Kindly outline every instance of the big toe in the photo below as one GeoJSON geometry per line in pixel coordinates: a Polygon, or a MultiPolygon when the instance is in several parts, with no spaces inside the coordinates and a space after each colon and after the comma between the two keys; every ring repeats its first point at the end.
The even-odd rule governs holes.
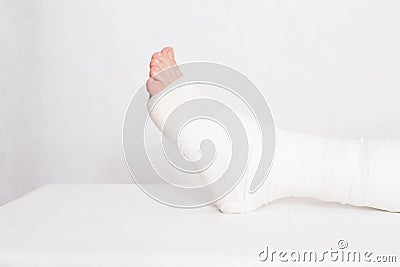
{"type": "Polygon", "coordinates": [[[165,55],[171,60],[175,61],[174,52],[173,48],[171,47],[164,47],[161,51],[162,54],[165,55]]]}

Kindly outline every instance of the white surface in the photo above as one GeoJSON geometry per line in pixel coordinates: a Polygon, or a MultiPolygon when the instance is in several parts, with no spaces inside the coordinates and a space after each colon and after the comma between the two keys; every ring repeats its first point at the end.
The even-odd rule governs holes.
{"type": "Polygon", "coordinates": [[[198,1],[164,0],[142,1],[110,0],[84,1],[21,0],[17,1],[0,1],[0,160],[0,204],[46,183],[58,183],[131,182],[123,161],[121,140],[122,122],[125,110],[134,91],[145,82],[151,54],[167,44],[175,47],[178,62],[199,61],[211,61],[229,65],[249,76],[260,88],[268,99],[278,123],[281,127],[304,132],[350,136],[399,136],[400,130],[399,88],[400,40],[400,17],[398,13],[400,1],[352,0],[330,1],[308,0],[301,1],[281,0],[247,2],[242,0],[206,0],[198,1]]]}
{"type": "MultiPolygon", "coordinates": [[[[309,199],[288,199],[275,202],[255,213],[236,215],[221,214],[212,207],[190,210],[178,209],[162,205],[148,197],[134,185],[48,185],[4,206],[0,207],[0,267],[51,266],[191,266],[261,266],[274,265],[269,262],[258,262],[258,254],[267,245],[272,249],[300,250],[309,249],[320,251],[338,248],[336,242],[340,239],[348,240],[350,250],[369,250],[382,255],[400,255],[400,214],[389,213],[375,210],[319,202],[309,199]]],[[[297,264],[294,266],[308,266],[308,264],[297,264]]],[[[291,265],[286,263],[281,266],[291,265]]]]}

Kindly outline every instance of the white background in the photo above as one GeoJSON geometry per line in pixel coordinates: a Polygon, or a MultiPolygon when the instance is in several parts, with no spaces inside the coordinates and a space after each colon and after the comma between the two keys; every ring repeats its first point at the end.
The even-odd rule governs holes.
{"type": "Polygon", "coordinates": [[[225,64],[240,70],[255,82],[267,98],[279,126],[307,133],[358,138],[362,136],[371,138],[400,136],[400,109],[398,105],[400,97],[400,28],[400,1],[360,1],[356,0],[330,1],[238,1],[234,0],[170,1],[50,1],[8,1],[0,0],[0,203],[5,203],[41,185],[49,183],[128,183],[132,182],[124,163],[121,138],[124,113],[134,92],[145,82],[150,54],[166,45],[175,47],[178,62],[209,61],[225,64]]]}

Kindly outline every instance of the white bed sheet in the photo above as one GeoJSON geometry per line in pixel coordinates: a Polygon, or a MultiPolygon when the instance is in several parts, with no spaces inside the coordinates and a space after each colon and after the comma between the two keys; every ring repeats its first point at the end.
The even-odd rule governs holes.
{"type": "MultiPolygon", "coordinates": [[[[0,267],[22,266],[158,266],[290,266],[290,263],[281,263],[277,260],[264,262],[258,261],[258,254],[267,246],[273,250],[310,250],[323,251],[332,248],[337,249],[337,241],[342,238],[349,242],[349,249],[362,251],[369,250],[376,255],[397,255],[397,263],[386,266],[398,266],[400,259],[400,214],[384,212],[367,208],[356,208],[339,204],[325,203],[310,199],[284,199],[273,203],[254,213],[235,215],[221,214],[212,207],[197,209],[179,209],[166,206],[154,201],[138,189],[137,185],[47,185],[36,190],[19,199],[0,207],[0,267]]],[[[348,266],[349,264],[326,261],[326,265],[348,266]]],[[[310,266],[306,263],[298,263],[294,266],[310,266]]]]}

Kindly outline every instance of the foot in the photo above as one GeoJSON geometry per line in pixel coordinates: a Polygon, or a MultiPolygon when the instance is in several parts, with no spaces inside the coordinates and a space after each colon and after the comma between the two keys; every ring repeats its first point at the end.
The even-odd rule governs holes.
{"type": "Polygon", "coordinates": [[[165,47],[159,52],[153,53],[150,63],[150,67],[149,78],[146,84],[147,90],[151,96],[155,95],[177,79],[182,76],[182,74],[177,66],[174,55],[174,50],[170,47],[165,47]]]}

